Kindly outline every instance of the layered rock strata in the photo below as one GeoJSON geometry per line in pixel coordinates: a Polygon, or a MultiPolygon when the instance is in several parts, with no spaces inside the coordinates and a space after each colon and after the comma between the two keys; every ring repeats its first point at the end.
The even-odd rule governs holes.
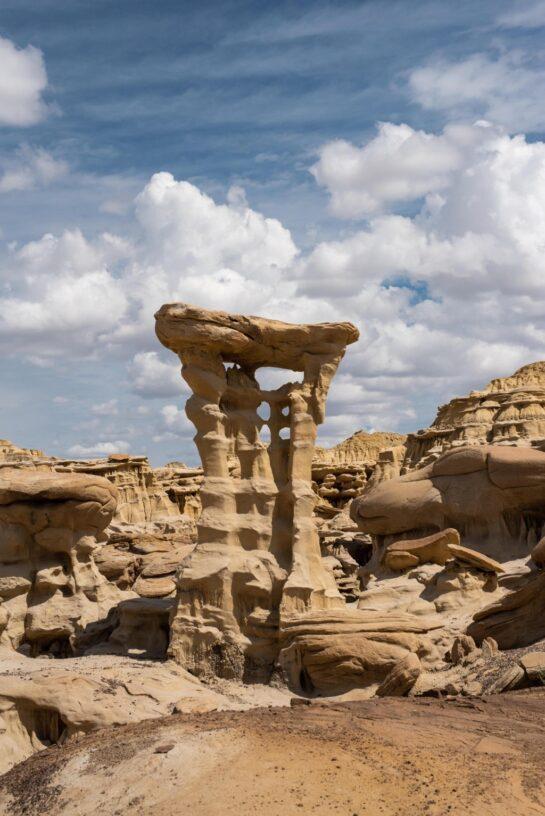
{"type": "Polygon", "coordinates": [[[401,466],[401,472],[423,466],[432,461],[449,449],[466,445],[516,445],[542,448],[545,444],[545,361],[539,361],[522,367],[511,376],[492,380],[483,390],[470,392],[469,396],[456,398],[439,408],[436,418],[429,428],[408,435],[404,460],[401,466]]]}
{"type": "Polygon", "coordinates": [[[389,432],[379,432],[369,433],[358,431],[350,437],[332,448],[316,447],[312,469],[312,485],[319,498],[317,509],[318,516],[333,517],[335,511],[342,509],[357,495],[361,495],[375,472],[377,463],[386,450],[390,450],[392,446],[403,446],[406,437],[400,434],[389,432]]]}
{"type": "Polygon", "coordinates": [[[78,473],[104,477],[116,487],[118,492],[118,502],[115,514],[116,521],[132,524],[140,524],[169,518],[173,519],[181,515],[196,518],[200,511],[199,489],[203,478],[202,468],[190,468],[179,462],[172,462],[161,468],[151,468],[147,457],[124,454],[113,454],[105,458],[89,460],[62,459],[45,455],[42,451],[20,448],[5,440],[0,440],[0,468],[18,468],[45,472],[78,473]]]}
{"type": "Polygon", "coordinates": [[[357,339],[358,331],[350,324],[296,325],[199,309],[183,303],[163,306],[156,315],[156,332],[161,342],[180,357],[183,376],[193,392],[186,405],[186,413],[197,429],[195,440],[203,463],[204,479],[201,487],[202,513],[199,520],[197,547],[179,569],[177,606],[172,621],[170,653],[178,662],[199,674],[215,673],[223,676],[269,679],[279,655],[279,634],[289,620],[298,619],[315,611],[342,607],[343,602],[332,575],[322,563],[318,536],[312,516],[316,497],[311,486],[311,471],[317,425],[323,421],[327,391],[346,347],[357,339]],[[288,383],[275,390],[262,390],[255,376],[262,365],[304,372],[303,383],[288,383]],[[229,463],[233,453],[239,466],[230,473],[229,463]],[[267,425],[271,442],[262,440],[262,429],[267,425]]]}

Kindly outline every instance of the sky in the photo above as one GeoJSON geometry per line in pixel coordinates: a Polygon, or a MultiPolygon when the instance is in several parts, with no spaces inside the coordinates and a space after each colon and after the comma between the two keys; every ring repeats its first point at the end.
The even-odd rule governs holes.
{"type": "MultiPolygon", "coordinates": [[[[155,466],[171,460],[199,461],[183,406],[188,394],[177,359],[156,341],[153,314],[162,303],[175,301],[296,322],[351,320],[360,328],[360,341],[348,349],[332,387],[318,443],[331,446],[359,429],[409,431],[430,425],[438,405],[545,356],[545,50],[545,1],[368,0],[364,2],[129,0],[2,0],[0,7],[0,361],[1,368],[0,437],[59,456],[91,457],[120,452],[148,455],[155,466]]],[[[263,385],[280,383],[278,372],[263,371],[263,385]]]]}

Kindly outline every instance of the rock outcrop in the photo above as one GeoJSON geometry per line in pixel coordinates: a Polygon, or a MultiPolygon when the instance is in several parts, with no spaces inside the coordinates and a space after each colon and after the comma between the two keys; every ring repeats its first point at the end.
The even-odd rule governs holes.
{"type": "Polygon", "coordinates": [[[447,404],[440,407],[435,420],[429,428],[407,435],[406,452],[401,467],[402,473],[429,463],[451,448],[467,445],[518,445],[542,448],[545,444],[545,360],[523,366],[510,377],[493,379],[483,390],[471,392],[467,397],[454,398],[447,404]]]}
{"type": "Polygon", "coordinates": [[[316,511],[320,516],[332,517],[334,513],[347,505],[354,497],[362,494],[375,473],[376,466],[381,457],[394,446],[403,448],[406,436],[391,432],[378,432],[370,433],[359,431],[347,439],[330,449],[321,447],[316,447],[312,468],[312,485],[319,498],[319,502],[316,511]]]}
{"type": "Polygon", "coordinates": [[[100,636],[109,612],[124,596],[101,575],[94,561],[95,550],[115,512],[117,492],[111,483],[102,477],[69,473],[37,472],[30,469],[4,468],[0,472],[0,590],[2,629],[1,642],[16,648],[27,643],[34,655],[46,649],[58,654],[72,653],[100,636]]]}
{"type": "Polygon", "coordinates": [[[279,636],[286,622],[322,610],[342,607],[344,603],[333,578],[322,562],[318,535],[312,516],[316,497],[310,485],[317,424],[322,423],[328,388],[347,346],[358,338],[358,331],[349,323],[308,325],[296,325],[199,309],[183,303],[163,306],[156,315],[156,332],[161,342],[181,358],[183,376],[193,392],[186,405],[186,413],[197,429],[195,440],[203,463],[204,479],[200,490],[203,510],[198,523],[197,547],[179,569],[177,606],[172,621],[170,655],[193,672],[251,679],[269,679],[279,656],[279,636]],[[303,383],[288,383],[275,390],[261,390],[255,373],[262,365],[304,372],[303,383]],[[271,443],[262,442],[259,432],[267,424],[271,443]],[[239,465],[231,474],[228,460],[234,455],[239,465]]]}
{"type": "Polygon", "coordinates": [[[118,500],[115,516],[116,521],[132,524],[140,524],[175,518],[181,515],[197,518],[200,510],[199,490],[203,477],[201,468],[189,468],[182,463],[172,462],[161,468],[151,468],[147,457],[127,454],[113,454],[105,458],[86,460],[51,457],[38,450],[20,448],[5,440],[0,440],[0,470],[5,467],[27,469],[43,472],[76,473],[105,477],[118,489],[118,500]]]}
{"type": "Polygon", "coordinates": [[[502,654],[483,655],[478,647],[492,643],[505,650],[530,646],[545,637],[545,587],[541,568],[540,542],[545,531],[545,452],[531,448],[481,445],[452,449],[427,466],[374,486],[352,502],[350,512],[362,532],[373,535],[373,555],[363,568],[365,588],[359,597],[358,608],[371,611],[412,612],[419,615],[437,614],[442,623],[432,635],[433,644],[444,662],[426,660],[415,687],[418,693],[441,686],[455,694],[478,686],[480,674],[490,673],[489,689],[499,691],[521,681],[520,670],[515,681],[512,669],[504,664],[502,654]],[[494,663],[503,668],[505,676],[493,671],[494,663]],[[459,652],[465,642],[474,644],[472,648],[459,652]]]}
{"type": "Polygon", "coordinates": [[[499,561],[527,556],[545,531],[545,453],[531,448],[495,446],[460,447],[443,455],[436,462],[400,477],[377,485],[353,501],[350,514],[363,531],[382,537],[394,536],[405,533],[440,531],[448,527],[456,528],[467,546],[474,546],[499,561]]]}
{"type": "Polygon", "coordinates": [[[5,651],[0,646],[0,774],[32,754],[54,744],[61,745],[81,735],[107,727],[137,722],[178,712],[198,712],[239,707],[223,695],[205,687],[181,667],[175,665],[108,656],[90,656],[68,661],[32,659],[16,653],[5,651]]]}

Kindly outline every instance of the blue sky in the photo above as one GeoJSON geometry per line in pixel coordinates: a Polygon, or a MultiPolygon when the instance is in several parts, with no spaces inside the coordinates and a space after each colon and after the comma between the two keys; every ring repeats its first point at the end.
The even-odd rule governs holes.
{"type": "Polygon", "coordinates": [[[321,441],[332,444],[358,428],[413,430],[432,421],[436,404],[544,355],[542,239],[545,210],[545,115],[544,2],[254,2],[71,2],[5,0],[0,10],[0,330],[4,395],[0,408],[1,436],[60,455],[85,455],[120,450],[149,454],[155,463],[180,458],[195,462],[192,431],[183,414],[184,388],[171,355],[161,349],[153,336],[151,314],[163,299],[179,299],[293,320],[351,319],[362,328],[362,341],[348,353],[333,389],[321,441]]]}

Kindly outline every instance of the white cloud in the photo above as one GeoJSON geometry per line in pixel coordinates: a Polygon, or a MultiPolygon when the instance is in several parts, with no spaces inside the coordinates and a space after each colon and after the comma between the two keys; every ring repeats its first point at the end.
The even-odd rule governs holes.
{"type": "Polygon", "coordinates": [[[334,141],[321,148],[319,160],[312,168],[312,172],[319,184],[327,188],[331,195],[331,209],[336,216],[351,218],[373,214],[397,202],[413,200],[421,196],[444,188],[453,172],[461,168],[466,139],[473,140],[478,136],[477,132],[452,126],[438,136],[413,129],[403,124],[382,123],[379,127],[377,136],[359,148],[343,140],[334,141]]]}
{"type": "Polygon", "coordinates": [[[65,161],[56,159],[48,152],[40,148],[33,148],[28,145],[22,145],[13,156],[1,161],[0,189],[1,193],[32,189],[39,186],[47,186],[65,176],[68,172],[68,165],[65,161]]]}
{"type": "Polygon", "coordinates": [[[4,345],[6,353],[24,353],[38,357],[90,355],[96,352],[102,336],[116,327],[126,311],[128,299],[122,284],[108,269],[109,262],[114,255],[110,246],[103,242],[92,244],[78,230],[67,231],[58,237],[49,234],[18,249],[14,247],[6,262],[2,277],[5,282],[5,294],[0,297],[0,345],[4,345]]]}
{"type": "Polygon", "coordinates": [[[74,445],[68,449],[67,454],[79,458],[84,458],[94,456],[100,457],[120,453],[125,453],[130,450],[130,446],[126,441],[119,440],[110,442],[102,441],[88,445],[74,445]]]}
{"type": "Polygon", "coordinates": [[[545,89],[545,66],[540,63],[530,62],[526,54],[514,52],[499,52],[494,58],[484,53],[474,54],[463,60],[451,61],[444,59],[435,59],[411,72],[408,82],[410,97],[425,109],[444,111],[452,118],[461,117],[469,118],[482,117],[505,127],[511,132],[533,131],[545,128],[545,113],[542,102],[545,89]]]}
{"type": "Polygon", "coordinates": [[[47,85],[47,75],[41,51],[30,45],[25,48],[20,49],[7,38],[0,37],[0,125],[11,126],[30,126],[42,120],[47,115],[47,108],[42,98],[43,93],[47,85]]]}
{"type": "Polygon", "coordinates": [[[135,355],[129,367],[129,372],[132,390],[139,395],[146,397],[160,397],[179,396],[187,387],[181,377],[181,364],[169,360],[165,362],[160,358],[158,352],[141,352],[135,355]]]}
{"type": "Polygon", "coordinates": [[[545,0],[535,0],[531,2],[518,1],[511,10],[500,15],[497,21],[498,25],[505,28],[536,28],[545,26],[545,0]]]}
{"type": "Polygon", "coordinates": [[[93,405],[91,408],[92,413],[98,416],[104,417],[111,416],[116,416],[118,413],[118,400],[115,398],[103,403],[93,405]]]}
{"type": "MultiPolygon", "coordinates": [[[[332,316],[351,318],[361,327],[361,342],[348,352],[342,371],[350,377],[350,388],[341,378],[339,395],[334,382],[332,393],[332,415],[348,415],[362,411],[367,425],[395,427],[395,417],[408,419],[423,395],[440,392],[446,398],[485,382],[498,368],[506,373],[525,362],[545,357],[545,305],[541,296],[545,277],[545,142],[528,143],[522,136],[511,137],[498,128],[482,124],[449,128],[430,141],[450,139],[459,157],[454,168],[447,153],[439,187],[435,175],[426,176],[425,154],[415,150],[413,162],[400,169],[400,199],[416,201],[416,212],[412,217],[386,212],[370,220],[366,226],[343,240],[322,242],[306,257],[300,270],[299,293],[311,298],[328,298],[332,316]],[[375,391],[369,391],[369,383],[376,383],[375,391]]],[[[390,147],[379,135],[372,146],[378,168],[391,160],[390,147]]],[[[345,214],[354,215],[360,210],[358,182],[354,181],[352,202],[356,209],[345,214]]],[[[328,182],[332,196],[344,190],[331,171],[328,182]]],[[[378,201],[380,187],[376,183],[372,193],[378,201]]],[[[331,422],[325,424],[324,433],[331,435],[331,422]]]]}
{"type": "Polygon", "coordinates": [[[165,406],[161,409],[161,414],[166,428],[172,433],[181,436],[193,435],[196,432],[194,427],[187,417],[184,410],[175,405],[170,404],[165,406]]]}

